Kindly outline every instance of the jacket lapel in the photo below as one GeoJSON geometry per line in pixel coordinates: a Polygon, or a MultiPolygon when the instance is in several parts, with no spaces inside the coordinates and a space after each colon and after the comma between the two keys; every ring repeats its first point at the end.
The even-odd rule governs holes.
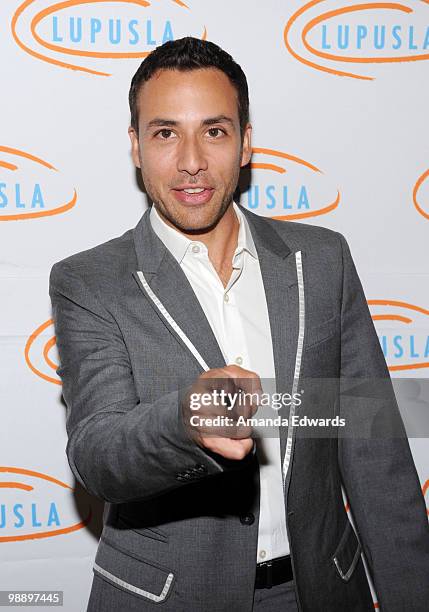
{"type": "MultiPolygon", "coordinates": [[[[276,381],[276,392],[281,393],[291,393],[294,375],[299,326],[299,304],[298,287],[295,254],[291,249],[280,237],[268,221],[241,207],[249,222],[259,258],[266,298],[271,331],[276,381]]],[[[281,458],[283,462],[285,452],[287,433],[287,428],[281,426],[280,431],[281,458]]],[[[281,416],[287,418],[289,414],[289,407],[284,407],[277,412],[281,416]]]]}
{"type": "MultiPolygon", "coordinates": [[[[134,230],[133,234],[138,264],[152,290],[171,316],[193,344],[210,368],[218,368],[226,365],[221,351],[210,325],[198,300],[185,274],[176,260],[155,233],[150,222],[148,208],[134,230]]],[[[136,270],[133,275],[145,297],[162,321],[181,344],[188,350],[182,339],[168,323],[143,288],[136,270]]]]}

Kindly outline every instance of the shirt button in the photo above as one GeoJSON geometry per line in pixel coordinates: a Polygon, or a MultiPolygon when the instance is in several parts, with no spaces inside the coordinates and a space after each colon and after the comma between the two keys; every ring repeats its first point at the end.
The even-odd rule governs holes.
{"type": "Polygon", "coordinates": [[[199,253],[200,251],[200,247],[198,245],[194,244],[191,249],[193,253],[199,253]]]}
{"type": "Polygon", "coordinates": [[[253,513],[249,513],[249,514],[241,516],[240,517],[240,522],[244,525],[251,525],[254,523],[255,519],[255,517],[253,513]]]}
{"type": "Polygon", "coordinates": [[[263,559],[266,557],[266,552],[265,550],[261,550],[259,553],[260,558],[263,559]]]}
{"type": "Polygon", "coordinates": [[[239,356],[235,359],[235,363],[239,365],[242,365],[243,361],[243,358],[240,356],[239,356]]]}
{"type": "Polygon", "coordinates": [[[227,304],[229,301],[229,296],[226,292],[224,295],[224,300],[227,304]]]}

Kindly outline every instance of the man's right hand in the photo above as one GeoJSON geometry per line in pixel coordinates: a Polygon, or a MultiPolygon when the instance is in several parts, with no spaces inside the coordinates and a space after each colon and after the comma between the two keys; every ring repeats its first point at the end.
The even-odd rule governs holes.
{"type": "Polygon", "coordinates": [[[253,448],[252,430],[250,426],[238,422],[239,417],[246,419],[253,416],[258,408],[258,399],[262,391],[260,377],[255,373],[235,365],[228,366],[209,370],[200,375],[196,381],[189,387],[182,401],[182,413],[185,426],[189,434],[197,444],[204,448],[220,455],[227,459],[242,460],[253,448]],[[219,416],[217,425],[209,422],[219,416]],[[247,396],[244,402],[241,391],[252,396],[247,396]]]}

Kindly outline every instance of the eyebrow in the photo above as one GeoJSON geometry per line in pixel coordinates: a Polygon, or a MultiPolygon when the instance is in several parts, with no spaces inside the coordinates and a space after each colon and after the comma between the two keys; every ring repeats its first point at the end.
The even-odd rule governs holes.
{"type": "MultiPolygon", "coordinates": [[[[180,125],[180,122],[170,119],[157,117],[148,122],[146,129],[147,130],[153,127],[172,127],[180,125]]],[[[201,121],[201,126],[207,126],[219,123],[227,123],[234,127],[234,123],[233,119],[225,115],[217,115],[219,116],[211,117],[207,118],[201,121]]]]}

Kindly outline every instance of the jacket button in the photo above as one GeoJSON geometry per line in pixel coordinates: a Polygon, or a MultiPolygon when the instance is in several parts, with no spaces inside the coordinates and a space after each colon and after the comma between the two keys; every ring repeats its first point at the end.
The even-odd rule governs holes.
{"type": "Polygon", "coordinates": [[[188,480],[191,478],[191,474],[185,472],[181,472],[181,473],[176,474],[176,480],[182,481],[183,482],[188,480]]]}
{"type": "Polygon", "coordinates": [[[253,513],[249,513],[246,515],[240,516],[240,522],[244,525],[251,525],[254,523],[255,519],[255,517],[253,513]]]}

